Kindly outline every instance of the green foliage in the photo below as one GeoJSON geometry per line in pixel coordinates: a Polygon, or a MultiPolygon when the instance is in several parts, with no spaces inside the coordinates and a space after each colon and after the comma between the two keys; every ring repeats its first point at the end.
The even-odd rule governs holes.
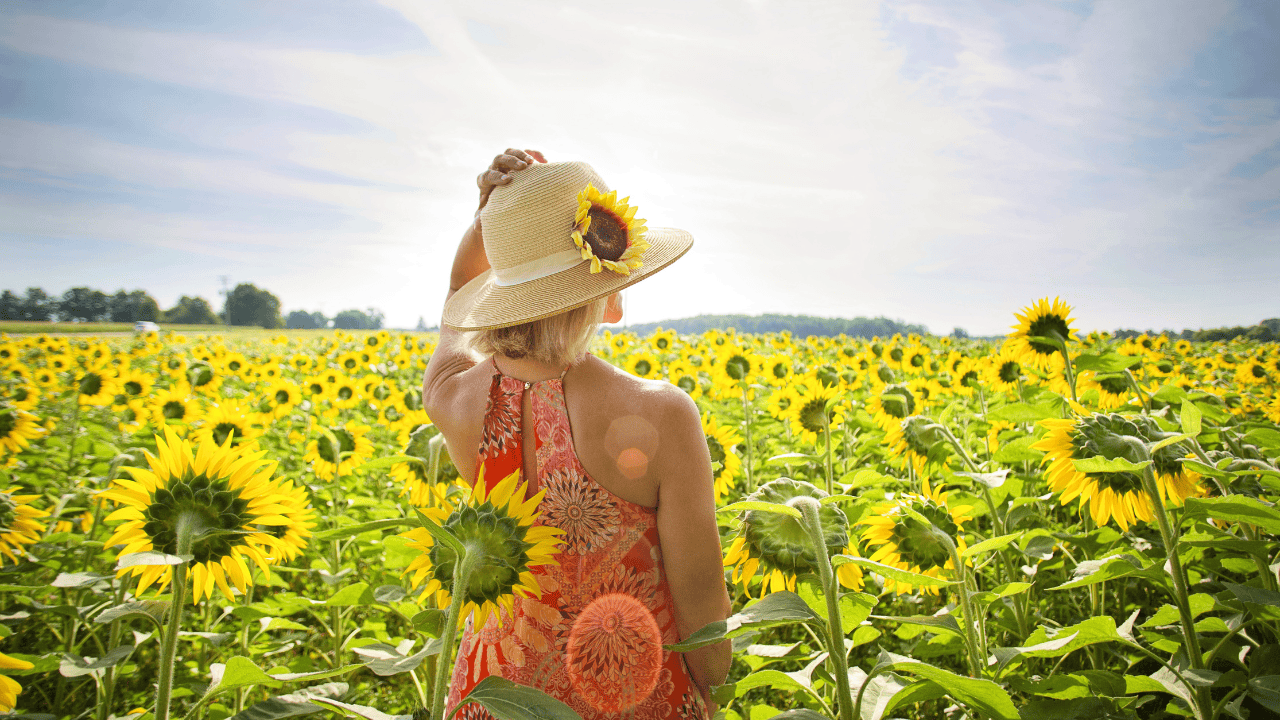
{"type": "Polygon", "coordinates": [[[223,312],[228,325],[256,326],[268,329],[282,328],[284,323],[280,316],[281,302],[274,294],[251,283],[239,283],[227,296],[223,312]]]}
{"type": "Polygon", "coordinates": [[[826,337],[841,335],[860,338],[887,337],[897,334],[927,334],[927,329],[922,325],[908,324],[900,320],[892,320],[883,317],[871,318],[859,317],[851,319],[829,318],[801,315],[764,314],[759,316],[737,315],[701,315],[690,318],[680,319],[630,326],[629,330],[641,334],[651,333],[660,326],[682,333],[702,333],[709,330],[733,328],[742,333],[790,332],[793,337],[821,336],[826,337]]]}

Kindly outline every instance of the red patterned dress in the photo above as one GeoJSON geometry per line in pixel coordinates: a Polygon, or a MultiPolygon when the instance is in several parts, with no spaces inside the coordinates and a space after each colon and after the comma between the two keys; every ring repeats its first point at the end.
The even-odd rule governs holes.
{"type": "MultiPolygon", "coordinates": [[[[450,683],[446,715],[482,678],[493,674],[541,690],[566,703],[587,720],[598,718],[706,718],[706,707],[685,666],[682,655],[664,650],[655,688],[640,704],[620,712],[601,711],[617,699],[583,695],[604,683],[579,683],[576,687],[565,667],[566,647],[575,618],[593,600],[604,594],[624,593],[637,599],[652,613],[665,645],[679,642],[672,599],[663,568],[656,522],[656,510],[621,499],[589,477],[574,450],[561,378],[529,383],[499,373],[496,364],[483,425],[478,466],[484,464],[486,481],[493,485],[522,466],[522,393],[528,388],[535,427],[537,472],[544,494],[538,522],[565,530],[557,564],[532,567],[543,592],[541,599],[515,597],[515,617],[491,615],[484,628],[476,629],[468,617],[450,683]]],[[[468,703],[458,714],[465,719],[492,717],[479,703],[468,703]]]]}

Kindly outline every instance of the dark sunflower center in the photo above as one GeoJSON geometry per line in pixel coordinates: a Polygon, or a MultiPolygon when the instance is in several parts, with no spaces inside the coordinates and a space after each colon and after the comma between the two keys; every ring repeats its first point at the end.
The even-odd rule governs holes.
{"type": "Polygon", "coordinates": [[[243,367],[241,363],[237,360],[233,360],[228,363],[228,368],[233,372],[238,372],[243,367]]]}
{"type": "Polygon", "coordinates": [[[824,421],[825,407],[825,400],[821,398],[813,398],[806,401],[798,413],[798,417],[802,426],[809,432],[820,433],[825,432],[826,422],[831,419],[828,415],[824,421]]]}
{"type": "Polygon", "coordinates": [[[707,437],[707,443],[711,459],[713,463],[720,463],[723,469],[726,454],[723,446],[715,437],[707,437]]]}
{"type": "Polygon", "coordinates": [[[1111,395],[1125,395],[1129,388],[1128,383],[1126,378],[1117,376],[1098,378],[1098,385],[1107,393],[1111,395]]]}
{"type": "Polygon", "coordinates": [[[680,376],[675,383],[679,388],[687,393],[692,393],[698,387],[695,379],[689,375],[685,374],[680,376]]]}
{"type": "Polygon", "coordinates": [[[892,417],[905,418],[915,413],[916,404],[914,396],[908,388],[901,385],[887,387],[882,394],[880,400],[885,413],[892,417]]]}
{"type": "Polygon", "coordinates": [[[870,349],[873,355],[878,358],[882,356],[884,351],[884,346],[880,343],[872,343],[870,349]]]}
{"type": "Polygon", "coordinates": [[[335,454],[332,443],[327,436],[322,436],[317,443],[317,454],[325,461],[337,465],[338,461],[337,454],[344,452],[351,452],[355,450],[355,439],[348,430],[337,428],[331,428],[332,433],[338,441],[340,448],[335,454]]]}
{"type": "Polygon", "coordinates": [[[162,407],[162,414],[168,420],[179,420],[184,418],[187,412],[186,404],[181,401],[175,400],[169,400],[162,407]]]}
{"type": "Polygon", "coordinates": [[[150,505],[145,511],[146,523],[143,528],[156,550],[170,554],[177,554],[177,521],[180,514],[190,513],[196,516],[196,536],[193,541],[192,550],[196,562],[216,562],[231,554],[232,547],[238,544],[235,532],[250,522],[252,517],[248,510],[249,502],[241,497],[239,489],[229,489],[223,479],[212,480],[203,474],[189,478],[172,478],[168,485],[155,491],[150,505]]]}
{"type": "Polygon", "coordinates": [[[1266,369],[1261,364],[1255,363],[1251,363],[1250,368],[1250,372],[1254,378],[1260,379],[1267,377],[1266,369]]]}
{"type": "Polygon", "coordinates": [[[635,367],[637,375],[646,376],[652,371],[652,364],[647,360],[641,359],[637,363],[635,367]]]}
{"type": "Polygon", "coordinates": [[[384,384],[380,384],[372,392],[373,397],[380,401],[388,398],[392,391],[384,384]]]}
{"type": "Polygon", "coordinates": [[[97,395],[101,390],[103,383],[102,378],[96,373],[91,372],[82,377],[79,384],[79,390],[82,395],[90,396],[97,395]]]}
{"type": "Polygon", "coordinates": [[[404,415],[393,405],[387,407],[384,412],[385,418],[390,422],[396,422],[404,415]]]}
{"type": "Polygon", "coordinates": [[[0,439],[8,437],[14,432],[17,424],[15,413],[11,410],[6,410],[0,413],[0,439]]]}
{"type": "Polygon", "coordinates": [[[204,364],[193,367],[190,372],[191,380],[193,386],[200,387],[208,384],[213,381],[214,375],[210,367],[204,364]]]}
{"type": "Polygon", "coordinates": [[[1157,370],[1163,373],[1169,373],[1173,371],[1174,365],[1171,361],[1167,360],[1161,360],[1156,363],[1157,370]]]}
{"type": "Polygon", "coordinates": [[[616,261],[625,253],[628,243],[628,236],[626,224],[622,219],[603,207],[593,205],[589,211],[590,225],[583,238],[591,247],[593,253],[602,260],[616,261]]]}
{"type": "Polygon", "coordinates": [[[836,368],[830,365],[823,365],[817,369],[815,374],[820,383],[827,388],[835,387],[840,382],[840,375],[836,368]]]}
{"type": "Polygon", "coordinates": [[[368,347],[373,348],[377,348],[379,344],[379,339],[375,336],[367,337],[365,342],[368,347]]]}
{"type": "Polygon", "coordinates": [[[348,370],[355,369],[358,365],[357,359],[353,358],[345,358],[342,364],[348,370]]]}
{"type": "Polygon", "coordinates": [[[131,380],[125,382],[124,387],[127,394],[132,395],[139,395],[142,391],[142,385],[136,381],[131,380]]]}
{"type": "Polygon", "coordinates": [[[25,401],[29,396],[29,390],[24,386],[19,386],[14,392],[13,397],[14,401],[19,403],[25,401]]]}
{"type": "MultiPolygon", "coordinates": [[[[495,602],[500,597],[510,593],[519,582],[519,574],[526,570],[529,559],[527,552],[533,545],[525,540],[527,530],[514,518],[497,511],[491,503],[487,502],[477,508],[469,506],[452,514],[444,525],[465,545],[483,554],[483,560],[472,574],[466,598],[478,605],[486,601],[495,602]]],[[[433,576],[447,587],[451,587],[458,559],[456,554],[438,542],[430,552],[433,576]]]]}
{"type": "MultiPolygon", "coordinates": [[[[1052,314],[1048,314],[1030,322],[1028,335],[1035,337],[1045,337],[1064,341],[1070,336],[1070,330],[1065,318],[1052,314]]],[[[1035,353],[1042,355],[1051,355],[1059,351],[1058,345],[1030,339],[1029,344],[1035,353]]]]}
{"type": "Polygon", "coordinates": [[[913,354],[910,359],[910,365],[913,367],[919,368],[923,367],[925,363],[925,359],[922,355],[918,354],[913,354]]]}
{"type": "Polygon", "coordinates": [[[321,394],[324,390],[324,385],[319,382],[313,382],[308,385],[309,391],[313,394],[321,394]]]}
{"type": "Polygon", "coordinates": [[[661,337],[656,340],[655,345],[658,349],[665,350],[670,346],[669,340],[665,337],[661,337]]]}
{"type": "Polygon", "coordinates": [[[896,362],[900,362],[904,356],[904,352],[902,348],[895,347],[890,350],[889,355],[890,359],[896,362]]]}
{"type": "Polygon", "coordinates": [[[166,365],[168,369],[173,370],[181,369],[182,365],[182,359],[175,357],[171,357],[166,361],[166,365]]]}
{"type": "Polygon", "coordinates": [[[290,393],[285,390],[277,390],[274,396],[275,403],[282,405],[288,403],[290,399],[290,393]]]}
{"type": "Polygon", "coordinates": [[[739,354],[735,354],[726,361],[726,372],[733,380],[741,380],[746,377],[750,369],[750,361],[739,354]]]}
{"type": "Polygon", "coordinates": [[[421,398],[419,391],[412,389],[405,391],[403,398],[404,404],[408,410],[418,410],[422,408],[421,398]]]}
{"type": "Polygon", "coordinates": [[[998,371],[998,377],[1005,383],[1016,383],[1021,375],[1021,369],[1019,364],[1011,359],[1001,364],[998,371]]]}
{"type": "Polygon", "coordinates": [[[337,394],[340,400],[348,400],[352,397],[354,393],[352,388],[348,386],[342,386],[339,390],[337,394]]]}
{"type": "Polygon", "coordinates": [[[883,382],[887,383],[892,382],[894,378],[891,370],[886,365],[882,364],[877,368],[877,377],[883,382]]]}
{"type": "Polygon", "coordinates": [[[964,387],[976,387],[979,377],[978,371],[973,370],[969,370],[961,376],[959,384],[964,387]]]}
{"type": "Polygon", "coordinates": [[[234,438],[232,442],[233,446],[238,446],[244,435],[242,428],[235,423],[227,422],[223,422],[216,425],[211,431],[212,436],[216,444],[220,446],[226,441],[228,437],[234,434],[234,438]]]}

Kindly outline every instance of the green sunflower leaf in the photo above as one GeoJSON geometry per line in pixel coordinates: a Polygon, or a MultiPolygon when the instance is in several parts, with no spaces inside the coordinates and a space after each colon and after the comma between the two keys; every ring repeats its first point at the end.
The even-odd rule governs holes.
{"type": "Polygon", "coordinates": [[[1184,401],[1181,405],[1180,420],[1183,432],[1193,437],[1198,436],[1202,428],[1202,421],[1203,413],[1192,402],[1184,401]]]}
{"type": "Polygon", "coordinates": [[[421,458],[409,455],[393,455],[369,460],[356,468],[357,471],[368,471],[386,468],[403,463],[414,463],[426,467],[426,462],[421,458]]]}
{"type": "Polygon", "coordinates": [[[348,683],[336,682],[308,687],[293,693],[273,697],[250,706],[241,712],[233,716],[228,720],[276,720],[319,712],[324,708],[311,701],[321,698],[329,698],[342,697],[349,689],[348,683]]]}
{"type": "Polygon", "coordinates": [[[490,675],[479,682],[446,719],[454,717],[458,710],[470,702],[479,703],[498,720],[581,720],[580,716],[567,705],[537,689],[521,685],[496,675],[490,675]]]}
{"type": "Polygon", "coordinates": [[[1096,372],[1117,373],[1141,363],[1141,357],[1121,355],[1116,353],[1102,353],[1097,355],[1085,354],[1078,356],[1073,360],[1073,364],[1078,371],[1087,370],[1096,372]]]}
{"type": "Polygon", "coordinates": [[[692,634],[681,643],[663,646],[674,652],[685,652],[770,627],[800,622],[825,623],[823,617],[810,608],[803,598],[789,591],[781,591],[768,594],[762,599],[725,620],[709,623],[692,634]]]}
{"type": "Polygon", "coordinates": [[[1149,446],[1148,450],[1153,453],[1156,451],[1173,444],[1195,437],[1195,434],[1189,432],[1165,438],[1149,446]]]}
{"type": "Polygon", "coordinates": [[[963,630],[956,619],[950,614],[929,616],[898,616],[870,615],[874,619],[913,625],[924,626],[937,634],[948,633],[963,638],[963,630]]]}
{"type": "Polygon", "coordinates": [[[1097,457],[1072,460],[1074,467],[1080,473],[1103,473],[1124,472],[1138,474],[1146,467],[1150,465],[1152,461],[1148,460],[1137,463],[1132,462],[1124,458],[1107,459],[1101,456],[1097,457]]]}
{"type": "Polygon", "coordinates": [[[912,658],[882,651],[876,668],[911,674],[935,682],[945,690],[948,696],[985,716],[1001,720],[1021,720],[1018,711],[1007,692],[993,681],[965,677],[912,658]]]}
{"type": "Polygon", "coordinates": [[[93,618],[95,622],[103,624],[126,618],[139,617],[146,619],[155,625],[157,629],[163,628],[163,623],[170,605],[169,601],[147,600],[148,601],[129,602],[106,609],[93,618]]]}
{"type": "Polygon", "coordinates": [[[1127,554],[1117,554],[1100,559],[1080,562],[1075,569],[1073,580],[1049,589],[1054,590],[1061,590],[1090,585],[1130,575],[1147,570],[1154,565],[1154,561],[1149,563],[1136,556],[1127,554]]]}
{"type": "Polygon", "coordinates": [[[312,539],[316,541],[331,541],[345,539],[371,531],[417,524],[417,519],[405,517],[403,518],[389,518],[335,528],[315,533],[312,539]]]}
{"type": "Polygon", "coordinates": [[[425,529],[439,542],[443,544],[455,553],[456,557],[460,558],[465,555],[466,549],[458,539],[449,531],[416,508],[415,509],[420,525],[425,529]]]}
{"type": "Polygon", "coordinates": [[[1184,519],[1206,519],[1211,518],[1223,521],[1253,524],[1272,534],[1280,534],[1280,510],[1252,497],[1241,495],[1230,495],[1225,497],[1209,498],[1187,498],[1184,510],[1184,519]]]}
{"type": "Polygon", "coordinates": [[[987,539],[965,549],[961,554],[962,559],[985,553],[1000,550],[1021,538],[1026,533],[1022,532],[1016,532],[1009,534],[987,539]]]}
{"type": "Polygon", "coordinates": [[[390,715],[374,708],[366,706],[345,703],[325,697],[316,697],[312,701],[339,710],[344,717],[355,716],[370,720],[411,720],[413,715],[390,715]]]}
{"type": "Polygon", "coordinates": [[[849,563],[855,563],[884,577],[892,579],[896,582],[906,583],[917,587],[935,587],[955,585],[959,582],[913,572],[887,565],[864,558],[846,555],[836,555],[832,557],[833,567],[849,563]]]}
{"type": "Polygon", "coordinates": [[[1042,408],[1024,403],[1011,403],[991,411],[987,416],[988,420],[1008,422],[1017,424],[1032,423],[1054,416],[1042,408]]]}
{"type": "Polygon", "coordinates": [[[160,552],[149,551],[126,554],[119,557],[117,562],[116,569],[122,569],[135,566],[178,565],[189,562],[195,558],[191,555],[172,555],[160,552]]]}
{"type": "Polygon", "coordinates": [[[761,501],[743,500],[717,509],[717,512],[761,511],[781,514],[798,519],[802,517],[801,512],[795,508],[784,504],[761,501]]]}

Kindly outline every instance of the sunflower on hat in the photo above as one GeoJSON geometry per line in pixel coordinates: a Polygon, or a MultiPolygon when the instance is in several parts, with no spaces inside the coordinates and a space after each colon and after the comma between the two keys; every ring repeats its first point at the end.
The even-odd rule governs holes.
{"type": "Polygon", "coordinates": [[[577,195],[578,204],[572,238],[582,254],[582,260],[591,260],[591,274],[597,274],[604,267],[622,275],[629,275],[632,270],[642,267],[642,258],[649,245],[644,239],[647,228],[644,220],[635,217],[637,208],[628,205],[629,197],[618,200],[616,190],[603,195],[589,182],[577,195]]]}

